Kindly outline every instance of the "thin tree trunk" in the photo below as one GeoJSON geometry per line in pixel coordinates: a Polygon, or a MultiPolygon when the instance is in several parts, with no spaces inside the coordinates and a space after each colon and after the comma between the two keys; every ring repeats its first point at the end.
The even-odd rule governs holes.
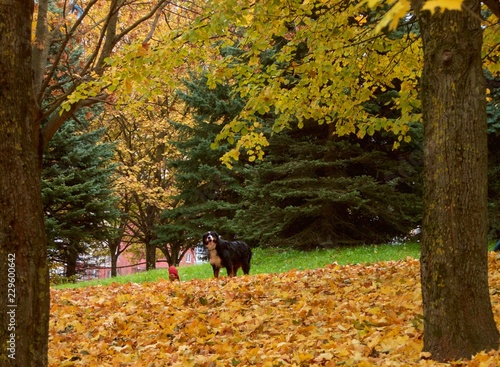
{"type": "MultiPolygon", "coordinates": [[[[485,83],[481,60],[482,32],[480,25],[480,1],[464,1],[467,11],[446,11],[432,15],[427,11],[418,15],[424,46],[424,68],[422,76],[422,100],[423,104],[425,184],[421,267],[424,320],[424,351],[432,353],[432,359],[443,361],[470,357],[477,352],[498,347],[499,336],[493,317],[488,286],[487,227],[487,140],[485,83]]],[[[413,1],[414,8],[419,9],[421,1],[413,1]]]]}
{"type": "MultiPolygon", "coordinates": [[[[179,245],[173,244],[165,244],[160,247],[159,247],[162,252],[164,255],[169,265],[179,266],[180,261],[184,254],[181,255],[181,248],[179,245]]],[[[185,250],[184,253],[186,252],[185,250]]]]}
{"type": "Polygon", "coordinates": [[[152,244],[151,245],[151,241],[146,242],[146,270],[151,270],[156,268],[156,245],[152,244]]]}
{"type": "Polygon", "coordinates": [[[118,256],[119,256],[115,251],[111,251],[110,255],[111,259],[111,277],[116,277],[117,275],[117,264],[118,256]]]}
{"type": "Polygon", "coordinates": [[[0,8],[0,201],[0,366],[39,367],[47,366],[48,360],[49,282],[47,260],[47,247],[42,210],[41,187],[41,162],[39,148],[38,127],[35,123],[35,102],[33,92],[31,65],[31,22],[33,10],[33,2],[5,0],[0,8]]]}

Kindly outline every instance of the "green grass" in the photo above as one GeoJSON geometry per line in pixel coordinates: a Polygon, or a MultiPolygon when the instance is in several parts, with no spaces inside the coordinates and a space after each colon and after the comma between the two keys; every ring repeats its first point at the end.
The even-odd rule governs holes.
{"type": "MultiPolygon", "coordinates": [[[[272,248],[265,249],[259,248],[254,248],[250,274],[271,273],[279,273],[294,270],[301,270],[319,268],[331,263],[336,262],[341,265],[361,263],[371,263],[383,261],[404,259],[409,256],[418,259],[420,255],[420,244],[403,244],[401,245],[361,246],[351,247],[343,247],[332,249],[321,249],[309,251],[302,251],[286,249],[272,248]]],[[[157,269],[152,271],[137,273],[125,276],[81,282],[56,286],[54,288],[60,289],[100,285],[104,286],[114,283],[125,283],[129,282],[138,283],[168,279],[168,269],[157,269]]],[[[181,267],[178,270],[182,281],[211,278],[213,274],[211,266],[207,263],[205,264],[181,267]]],[[[225,268],[221,271],[222,277],[227,274],[225,268]]]]}

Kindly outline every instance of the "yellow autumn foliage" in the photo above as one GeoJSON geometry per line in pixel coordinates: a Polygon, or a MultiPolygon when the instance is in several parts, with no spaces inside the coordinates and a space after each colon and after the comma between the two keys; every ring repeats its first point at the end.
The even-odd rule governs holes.
{"type": "MultiPolygon", "coordinates": [[[[340,366],[496,366],[500,364],[500,353],[496,351],[479,353],[472,360],[442,364],[429,360],[429,356],[421,352],[423,323],[418,260],[409,258],[403,261],[360,265],[342,266],[335,264],[320,269],[272,274],[180,282],[163,281],[152,283],[117,285],[52,291],[49,362],[51,367],[70,366],[157,367],[162,366],[340,366]]],[[[498,271],[500,261],[492,252],[489,265],[491,292],[495,316],[498,323],[500,316],[500,277],[498,271]]]]}

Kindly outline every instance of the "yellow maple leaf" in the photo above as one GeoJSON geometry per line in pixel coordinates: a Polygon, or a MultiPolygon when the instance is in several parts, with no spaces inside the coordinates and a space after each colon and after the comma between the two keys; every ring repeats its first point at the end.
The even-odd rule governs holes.
{"type": "Polygon", "coordinates": [[[389,30],[393,30],[397,27],[399,20],[406,16],[410,8],[410,4],[408,0],[397,0],[391,8],[383,17],[376,27],[375,30],[376,34],[387,26],[389,26],[389,30]]]}

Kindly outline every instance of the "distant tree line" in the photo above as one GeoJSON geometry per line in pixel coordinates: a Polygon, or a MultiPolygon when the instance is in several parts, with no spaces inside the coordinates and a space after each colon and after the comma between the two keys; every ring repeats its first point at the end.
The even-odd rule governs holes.
{"type": "MultiPolygon", "coordinates": [[[[422,206],[422,126],[417,121],[410,126],[411,142],[401,142],[399,149],[392,149],[397,137],[383,131],[361,138],[354,136],[337,137],[330,125],[319,125],[313,119],[300,128],[291,128],[278,134],[268,133],[270,145],[265,150],[265,160],[249,162],[243,151],[239,162],[231,169],[221,164],[220,158],[229,148],[227,143],[221,143],[213,150],[212,143],[227,122],[233,119],[243,108],[246,101],[233,92],[230,84],[209,87],[206,75],[191,74],[177,94],[186,104],[185,114],[194,122],[170,121],[177,131],[172,142],[180,154],[166,159],[178,194],[172,197],[172,207],[162,213],[160,222],[153,224],[154,242],[171,262],[177,263],[186,246],[196,246],[203,231],[215,229],[228,239],[241,238],[253,246],[293,247],[303,249],[349,245],[386,243],[395,239],[408,238],[409,233],[420,225],[422,206]]],[[[49,254],[53,263],[64,265],[67,276],[76,275],[78,262],[88,253],[102,248],[103,243],[117,243],[119,229],[113,227],[124,214],[116,208],[117,198],[113,191],[113,144],[100,142],[103,131],[89,131],[83,115],[80,120],[67,123],[52,140],[44,159],[43,190],[46,219],[50,241],[49,254]]],[[[490,236],[492,240],[500,237],[499,199],[500,195],[499,176],[500,110],[497,106],[500,94],[496,81],[490,79],[491,100],[488,107],[489,145],[490,155],[489,178],[490,236]]],[[[391,97],[398,93],[398,80],[394,80],[393,87],[386,86],[364,107],[376,117],[397,118],[390,107],[391,97]]],[[[270,111],[257,117],[268,126],[276,116],[270,111]]],[[[225,49],[222,53],[237,53],[238,49],[225,49]]],[[[273,52],[263,55],[273,62],[273,52]]]]}

